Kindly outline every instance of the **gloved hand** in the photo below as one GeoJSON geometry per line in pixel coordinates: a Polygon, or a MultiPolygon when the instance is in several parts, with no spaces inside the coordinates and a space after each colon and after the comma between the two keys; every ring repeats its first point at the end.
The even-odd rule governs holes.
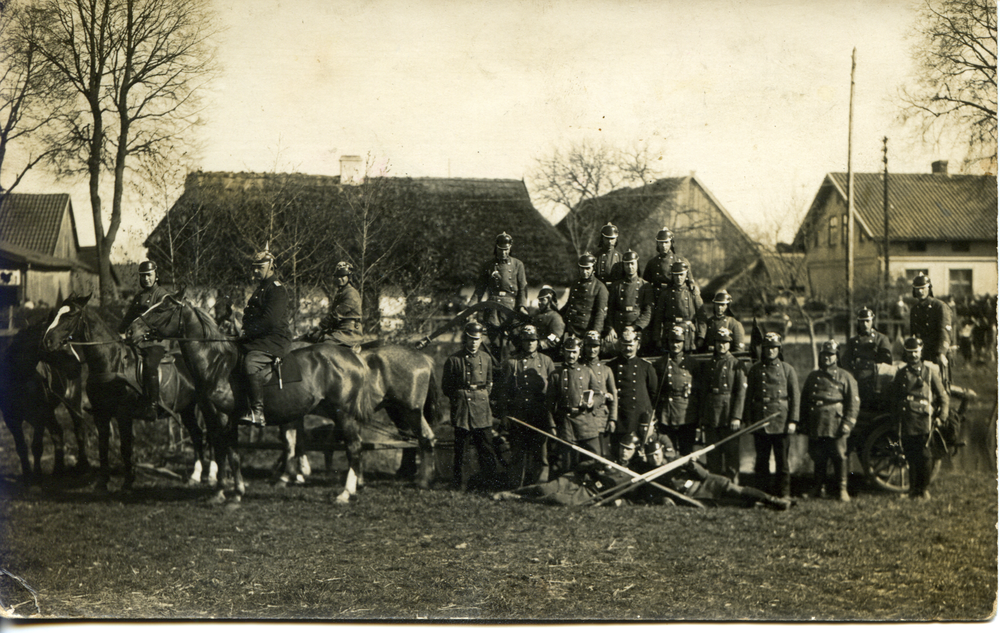
{"type": "Polygon", "coordinates": [[[795,434],[797,431],[797,424],[794,422],[789,422],[787,426],[787,433],[791,435],[791,434],[795,434]]]}
{"type": "Polygon", "coordinates": [[[740,430],[741,423],[739,419],[733,418],[729,421],[730,431],[734,432],[740,430]]]}

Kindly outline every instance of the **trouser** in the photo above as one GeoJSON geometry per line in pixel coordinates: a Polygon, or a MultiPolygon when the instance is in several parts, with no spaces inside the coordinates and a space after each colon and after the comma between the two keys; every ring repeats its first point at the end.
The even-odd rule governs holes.
{"type": "Polygon", "coordinates": [[[468,484],[463,475],[464,461],[467,444],[471,441],[476,450],[479,466],[479,471],[487,486],[500,488],[497,478],[497,458],[494,450],[492,432],[492,427],[469,429],[454,427],[454,456],[452,484],[456,487],[462,489],[468,484]]]}
{"type": "Polygon", "coordinates": [[[677,426],[671,426],[660,424],[656,426],[658,433],[669,437],[673,446],[680,456],[687,455],[693,452],[697,435],[697,424],[688,424],[677,426]]]}
{"type": "Polygon", "coordinates": [[[910,481],[910,496],[920,496],[929,488],[932,460],[931,451],[928,445],[929,434],[919,434],[917,435],[904,435],[901,439],[902,447],[909,467],[910,481]]]}
{"type": "Polygon", "coordinates": [[[769,477],[770,471],[770,454],[774,453],[778,482],[777,490],[774,494],[784,497],[790,497],[790,470],[788,457],[789,453],[790,437],[787,433],[774,434],[760,433],[754,433],[755,459],[754,470],[758,487],[762,489],[769,477]]]}
{"type": "Polygon", "coordinates": [[[268,378],[270,368],[274,360],[274,356],[266,352],[255,350],[251,350],[246,353],[244,360],[244,368],[248,384],[248,397],[251,410],[256,411],[262,411],[264,402],[263,397],[264,385],[268,378]]]}
{"type": "MultiPolygon", "coordinates": [[[[710,472],[731,478],[738,474],[740,469],[740,439],[736,438],[707,453],[707,467],[710,472]]],[[[733,433],[728,427],[720,426],[704,428],[706,444],[714,444],[724,439],[733,433]]]]}
{"type": "Polygon", "coordinates": [[[546,437],[535,431],[520,425],[515,425],[510,431],[512,463],[508,472],[508,485],[513,488],[530,485],[548,480],[549,466],[546,437]]]}
{"type": "Polygon", "coordinates": [[[828,493],[847,491],[847,484],[848,474],[846,466],[847,462],[847,435],[837,437],[810,437],[808,451],[814,465],[813,485],[819,492],[826,484],[828,493]],[[832,463],[834,475],[832,480],[828,480],[827,473],[829,463],[832,463]]]}
{"type": "Polygon", "coordinates": [[[140,353],[143,357],[142,379],[143,383],[144,396],[153,406],[159,402],[159,366],[166,352],[164,347],[157,345],[140,348],[140,353]]]}

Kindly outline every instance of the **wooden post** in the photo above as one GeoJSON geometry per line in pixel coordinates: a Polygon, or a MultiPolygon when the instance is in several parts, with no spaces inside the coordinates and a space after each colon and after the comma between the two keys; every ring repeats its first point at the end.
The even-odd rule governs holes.
{"type": "Polygon", "coordinates": [[[888,305],[890,300],[889,295],[891,278],[889,268],[890,264],[889,241],[889,179],[887,149],[888,137],[883,137],[883,161],[884,165],[883,194],[884,232],[883,244],[884,262],[884,294],[886,305],[888,305]]]}
{"type": "Polygon", "coordinates": [[[854,287],[854,193],[852,163],[852,146],[853,116],[856,58],[856,48],[853,48],[852,54],[848,135],[848,148],[847,215],[846,257],[846,292],[847,314],[847,331],[846,335],[848,339],[855,334],[854,303],[853,291],[854,287]]]}

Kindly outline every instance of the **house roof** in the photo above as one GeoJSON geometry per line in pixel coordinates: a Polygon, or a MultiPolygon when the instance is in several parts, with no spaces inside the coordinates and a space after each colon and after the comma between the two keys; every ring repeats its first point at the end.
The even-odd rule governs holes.
{"type": "MultiPolygon", "coordinates": [[[[928,174],[889,174],[889,236],[891,240],[947,241],[960,240],[995,240],[997,235],[997,182],[995,176],[928,174]]],[[[862,229],[872,238],[882,239],[884,235],[883,173],[855,173],[854,178],[854,197],[856,216],[862,229]]],[[[805,227],[812,214],[822,207],[829,195],[836,194],[845,202],[847,198],[847,173],[831,173],[826,176],[802,226],[805,227]]]]}
{"type": "Polygon", "coordinates": [[[0,240],[0,258],[19,264],[29,264],[36,268],[47,269],[69,269],[84,270],[90,272],[96,272],[86,263],[77,259],[65,259],[43,254],[38,252],[4,240],[0,240]]]}
{"type": "MultiPolygon", "coordinates": [[[[0,234],[5,242],[44,255],[52,256],[55,252],[64,215],[71,206],[69,194],[38,194],[10,193],[3,196],[0,202],[0,234]]],[[[71,220],[74,244],[78,246],[75,224],[71,220]]]]}

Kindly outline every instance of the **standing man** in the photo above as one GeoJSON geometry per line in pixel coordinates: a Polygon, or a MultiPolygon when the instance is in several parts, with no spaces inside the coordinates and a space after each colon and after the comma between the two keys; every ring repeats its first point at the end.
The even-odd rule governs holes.
{"type": "MultiPolygon", "coordinates": [[[[654,403],[657,435],[668,436],[670,445],[675,446],[681,455],[687,455],[693,452],[697,433],[697,406],[688,406],[693,394],[693,379],[690,362],[684,355],[685,328],[679,325],[669,328],[667,353],[654,364],[659,383],[654,403]]],[[[644,444],[648,437],[648,430],[640,428],[640,439],[644,444]]]]}
{"type": "Polygon", "coordinates": [[[721,290],[715,294],[712,304],[706,304],[698,311],[696,329],[696,349],[703,352],[712,352],[715,343],[714,334],[721,328],[727,329],[730,333],[731,338],[729,349],[736,352],[742,352],[745,348],[744,340],[745,334],[743,326],[735,317],[730,308],[732,298],[726,290],[721,290]]]}
{"type": "Polygon", "coordinates": [[[552,286],[544,285],[538,292],[538,312],[531,318],[531,324],[535,326],[539,339],[539,349],[554,360],[559,353],[565,330],[563,318],[556,309],[556,294],[552,286]]]}
{"type": "Polygon", "coordinates": [[[789,460],[790,435],[795,433],[799,415],[800,389],[795,369],[783,360],[781,353],[782,341],[780,334],[769,332],[764,338],[762,345],[762,360],[752,366],[748,374],[747,403],[745,410],[747,424],[751,425],[775,413],[780,414],[760,430],[753,434],[756,455],[754,467],[757,487],[762,489],[770,471],[770,455],[774,453],[778,478],[778,495],[789,499],[791,482],[789,460]]]}
{"type": "Polygon", "coordinates": [[[566,333],[582,339],[588,331],[602,331],[606,317],[608,300],[608,291],[604,284],[594,276],[594,267],[596,260],[590,253],[586,253],[578,259],[578,266],[579,270],[578,279],[571,287],[569,297],[561,312],[564,319],[566,333]]]}
{"type": "MultiPolygon", "coordinates": [[[[469,300],[469,306],[479,302],[485,292],[489,290],[489,300],[497,302],[513,310],[527,314],[527,284],[524,266],[521,260],[511,257],[512,237],[503,231],[495,240],[494,257],[483,264],[477,277],[474,291],[469,300]]],[[[502,334],[512,320],[508,317],[501,317],[497,310],[485,310],[483,316],[483,320],[486,327],[486,333],[492,344],[499,349],[502,345],[502,334]]]]}
{"type": "Polygon", "coordinates": [[[601,229],[601,243],[596,256],[595,275],[601,282],[610,287],[612,283],[622,277],[622,255],[616,248],[619,232],[616,226],[609,222],[601,229]]]}
{"type": "Polygon", "coordinates": [[[675,327],[682,327],[685,334],[683,344],[684,351],[693,351],[695,347],[695,333],[694,320],[703,303],[697,286],[689,277],[689,267],[685,261],[676,261],[671,268],[671,281],[660,289],[658,300],[653,309],[652,326],[655,341],[662,351],[669,345],[668,334],[675,327]]]}
{"type": "MultiPolygon", "coordinates": [[[[599,435],[605,428],[596,428],[592,413],[600,387],[593,372],[584,364],[579,362],[581,349],[579,340],[572,336],[567,336],[563,343],[563,362],[550,377],[546,396],[548,408],[556,423],[559,437],[565,441],[576,444],[599,455],[601,451],[599,435]]],[[[571,471],[579,461],[579,453],[563,446],[560,450],[559,472],[571,471]]]]}
{"type": "Polygon", "coordinates": [[[342,261],[335,266],[334,276],[336,290],[331,299],[329,312],[319,324],[321,340],[326,340],[350,347],[361,343],[362,333],[361,321],[362,317],[362,304],[360,295],[351,282],[353,267],[350,263],[342,261]]]}
{"type": "MultiPolygon", "coordinates": [[[[650,362],[637,356],[641,336],[630,327],[626,327],[622,332],[619,356],[609,362],[608,367],[612,372],[618,395],[618,426],[608,439],[612,451],[619,451],[621,446],[628,444],[629,439],[638,435],[640,424],[648,427],[653,411],[652,401],[658,385],[656,371],[650,362]]],[[[623,459],[620,454],[614,458],[623,459]]]]}
{"type": "Polygon", "coordinates": [[[656,249],[657,255],[646,264],[642,275],[643,279],[652,284],[654,293],[654,306],[658,300],[660,290],[671,281],[671,272],[673,264],[679,261],[689,264],[686,259],[676,254],[673,244],[674,234],[671,229],[664,227],[656,233],[656,249]]]}
{"type": "MultiPolygon", "coordinates": [[[[741,362],[729,352],[733,334],[726,327],[719,327],[710,335],[714,343],[712,360],[703,366],[703,372],[697,385],[699,389],[700,420],[707,444],[714,444],[740,429],[744,407],[744,402],[747,386],[747,378],[741,362]]],[[[734,440],[724,444],[707,455],[707,465],[710,472],[726,476],[738,482],[740,467],[740,441],[734,440]]]]}
{"type": "MultiPolygon", "coordinates": [[[[513,356],[505,361],[499,384],[500,417],[511,416],[542,430],[553,432],[555,428],[551,414],[546,407],[546,392],[550,375],[556,370],[551,358],[538,352],[539,340],[537,329],[529,324],[520,329],[517,338],[519,349],[513,356]]],[[[514,488],[548,481],[549,467],[546,445],[546,437],[521,425],[514,423],[510,429],[512,460],[508,486],[514,488]]]]}
{"type": "Polygon", "coordinates": [[[269,376],[269,368],[273,361],[286,353],[291,341],[287,290],[276,276],[274,269],[274,257],[268,250],[256,253],[252,262],[252,278],[259,283],[250,298],[244,311],[243,322],[243,334],[237,341],[243,356],[243,366],[247,380],[249,400],[249,410],[239,420],[261,427],[265,426],[263,392],[264,385],[269,376]]]}
{"type": "Polygon", "coordinates": [[[904,359],[906,364],[898,370],[891,386],[890,397],[893,419],[899,426],[901,443],[910,471],[910,498],[921,500],[930,499],[929,487],[932,464],[932,458],[930,446],[931,436],[935,426],[941,420],[947,420],[949,415],[949,395],[943,382],[938,366],[929,361],[923,360],[925,354],[922,340],[911,335],[904,343],[904,359]]]}
{"type": "Polygon", "coordinates": [[[601,344],[601,337],[598,331],[590,331],[585,335],[582,361],[594,375],[594,382],[597,386],[594,396],[594,405],[591,411],[594,418],[594,427],[598,429],[601,450],[596,452],[601,455],[607,457],[611,455],[609,443],[610,435],[615,433],[617,426],[618,394],[612,371],[599,360],[601,344]]]}
{"type": "Polygon", "coordinates": [[[848,491],[847,446],[848,438],[856,422],[860,406],[857,381],[848,371],[837,366],[839,347],[836,341],[831,339],[823,344],[819,362],[819,368],[808,374],[803,391],[803,432],[809,436],[809,454],[814,464],[813,488],[810,496],[817,498],[823,496],[825,483],[827,492],[844,502],[851,501],[848,491]],[[830,483],[827,478],[827,466],[832,462],[835,479],[830,483]],[[837,492],[833,492],[831,483],[835,484],[837,492]]]}
{"type": "Polygon", "coordinates": [[[442,392],[451,402],[451,419],[455,440],[452,484],[454,489],[464,492],[468,483],[463,477],[464,458],[467,444],[471,441],[476,450],[481,474],[487,486],[498,487],[497,460],[493,444],[493,431],[490,395],[493,385],[493,365],[491,357],[480,348],[485,327],[475,322],[470,322],[464,327],[462,339],[463,348],[447,358],[443,369],[442,392]]]}
{"type": "Polygon", "coordinates": [[[652,286],[647,282],[638,276],[638,254],[629,249],[623,257],[621,265],[623,272],[622,278],[611,284],[609,291],[608,316],[605,322],[604,329],[603,352],[612,352],[626,328],[630,328],[636,333],[642,332],[649,325],[652,316],[653,302],[652,286]]]}
{"type": "Polygon", "coordinates": [[[874,312],[867,307],[862,307],[857,312],[857,335],[850,338],[840,357],[840,366],[850,371],[857,382],[861,405],[865,410],[882,411],[887,409],[885,401],[876,394],[877,384],[877,364],[886,364],[891,365],[893,361],[891,344],[887,336],[873,329],[874,312]]]}
{"type": "MultiPolygon", "coordinates": [[[[159,366],[166,352],[166,348],[157,342],[144,341],[136,344],[137,352],[142,358],[142,378],[143,396],[140,403],[141,407],[138,415],[141,419],[154,420],[158,417],[157,406],[159,402],[159,366]]],[[[138,268],[139,288],[119,324],[118,331],[123,335],[133,321],[152,306],[160,302],[168,293],[157,283],[156,263],[148,260],[141,263],[138,268]]]]}
{"type": "Polygon", "coordinates": [[[952,341],[952,313],[948,305],[933,296],[932,285],[928,276],[920,273],[913,280],[913,295],[917,300],[910,313],[910,336],[921,339],[923,344],[922,351],[924,360],[937,364],[946,387],[950,384],[949,352],[952,341]]]}

